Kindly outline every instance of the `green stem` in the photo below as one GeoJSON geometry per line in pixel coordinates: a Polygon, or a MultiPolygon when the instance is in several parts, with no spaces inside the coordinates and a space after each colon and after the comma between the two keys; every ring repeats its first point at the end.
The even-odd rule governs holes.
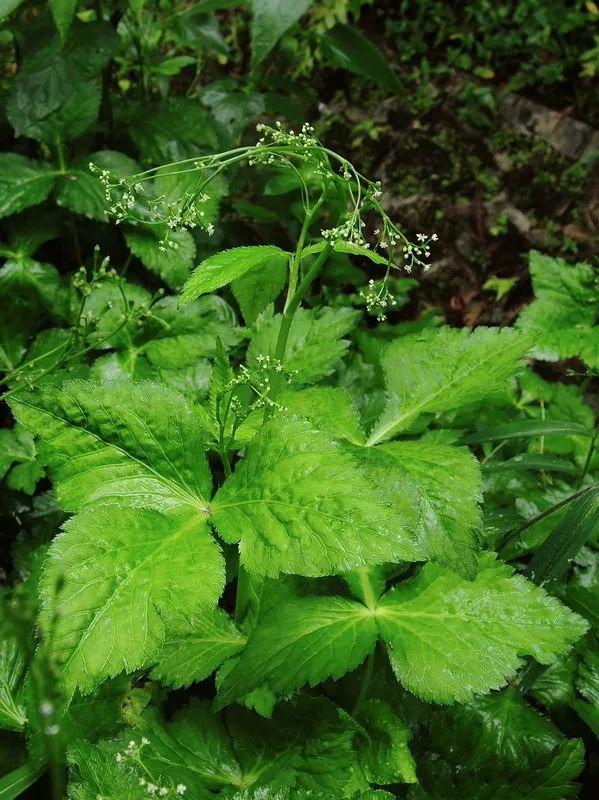
{"type": "Polygon", "coordinates": [[[306,238],[310,225],[324,200],[325,192],[323,191],[319,199],[310,210],[306,213],[293,259],[290,265],[290,275],[285,310],[287,309],[297,289],[297,283],[302,256],[306,238]]]}
{"type": "Polygon", "coordinates": [[[593,434],[587,455],[585,461],[582,472],[580,477],[576,488],[579,489],[580,488],[589,469],[599,430],[599,423],[597,423],[593,434]]]}
{"type": "MultiPolygon", "coordinates": [[[[282,319],[275,348],[274,357],[276,361],[283,362],[291,326],[295,313],[308,289],[319,273],[324,263],[332,250],[332,246],[328,241],[324,248],[315,260],[302,280],[283,313],[282,319]]],[[[281,385],[283,375],[273,370],[271,378],[271,391],[269,397],[274,401],[281,385]]],[[[268,406],[265,410],[265,416],[268,416],[268,406]]]]}
{"type": "Polygon", "coordinates": [[[242,623],[246,615],[249,603],[250,589],[250,579],[249,574],[242,565],[238,562],[236,597],[234,615],[234,621],[238,626],[242,623]]]}
{"type": "Polygon", "coordinates": [[[363,679],[356,701],[352,710],[352,717],[357,714],[368,694],[374,670],[374,666],[376,653],[376,644],[375,647],[370,654],[367,661],[363,679]]]}

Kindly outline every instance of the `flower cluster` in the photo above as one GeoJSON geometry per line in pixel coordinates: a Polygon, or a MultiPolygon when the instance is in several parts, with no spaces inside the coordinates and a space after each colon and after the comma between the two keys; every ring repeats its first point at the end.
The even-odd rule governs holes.
{"type": "Polygon", "coordinates": [[[388,288],[387,280],[383,280],[376,283],[373,279],[370,279],[366,291],[360,290],[359,295],[365,300],[367,312],[376,316],[377,321],[381,322],[387,319],[386,313],[389,307],[397,306],[397,301],[388,288]]]}
{"type": "MultiPolygon", "coordinates": [[[[268,355],[258,354],[256,360],[258,367],[252,371],[244,365],[240,365],[238,375],[230,381],[225,390],[230,391],[242,385],[249,386],[256,398],[252,405],[253,409],[265,408],[282,412],[287,409],[270,397],[272,389],[272,375],[282,374],[290,383],[293,372],[286,371],[281,361],[268,355]]],[[[241,405],[236,397],[232,397],[230,405],[231,410],[237,414],[241,414],[241,405]]]]}

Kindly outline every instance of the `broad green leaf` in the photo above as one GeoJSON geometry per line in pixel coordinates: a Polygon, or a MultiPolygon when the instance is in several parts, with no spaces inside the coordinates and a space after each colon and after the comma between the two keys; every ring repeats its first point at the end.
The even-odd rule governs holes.
{"type": "Polygon", "coordinates": [[[223,662],[240,652],[246,643],[246,638],[236,627],[225,612],[219,609],[200,612],[192,618],[175,619],[169,627],[156,664],[151,673],[152,677],[173,688],[185,687],[209,677],[223,662]]]}
{"type": "Polygon", "coordinates": [[[425,796],[459,798],[472,796],[505,800],[515,796],[529,800],[563,800],[577,795],[577,785],[571,782],[582,770],[584,763],[584,749],[580,740],[567,740],[549,720],[527,704],[517,690],[510,688],[476,700],[466,705],[440,710],[433,716],[430,728],[430,745],[435,752],[435,758],[445,767],[437,776],[426,766],[419,762],[419,775],[423,785],[433,793],[425,796]]]}
{"type": "Polygon", "coordinates": [[[193,798],[213,798],[211,791],[233,790],[270,785],[277,787],[288,786],[294,782],[294,767],[298,759],[297,750],[288,746],[284,737],[270,724],[241,709],[234,709],[221,719],[212,713],[207,703],[192,701],[190,706],[180,711],[168,725],[157,725],[151,718],[145,734],[149,742],[144,753],[144,762],[153,774],[161,776],[163,783],[174,785],[181,783],[187,787],[185,794],[193,798]]]}
{"type": "Polygon", "coordinates": [[[520,656],[530,655],[543,664],[550,664],[587,630],[587,622],[541,589],[521,576],[513,574],[512,568],[494,560],[493,554],[484,554],[480,559],[478,576],[471,583],[436,565],[426,564],[419,575],[391,590],[381,599],[377,608],[377,621],[381,636],[387,644],[390,661],[398,680],[408,689],[421,698],[441,703],[464,702],[479,694],[502,687],[522,663],[520,656]]]}
{"type": "Polygon", "coordinates": [[[253,67],[259,65],[272,49],[280,38],[293,24],[299,20],[312,4],[313,0],[296,0],[292,4],[286,0],[251,0],[252,16],[251,36],[252,62],[253,67]]]}
{"type": "Polygon", "coordinates": [[[288,694],[304,685],[315,686],[328,678],[335,679],[356,668],[374,648],[378,636],[374,615],[360,603],[339,597],[306,597],[293,599],[271,609],[250,635],[247,645],[236,660],[233,669],[227,673],[218,695],[218,706],[222,707],[245,696],[254,689],[264,684],[279,694],[288,694]]]}
{"type": "Polygon", "coordinates": [[[211,492],[211,479],[202,445],[202,427],[193,409],[181,394],[156,384],[120,382],[104,384],[74,380],[59,386],[47,384],[36,391],[20,393],[12,398],[11,406],[17,419],[38,441],[39,462],[48,466],[55,485],[58,501],[67,512],[101,505],[142,506],[163,509],[190,506],[202,513],[211,492]]]}
{"type": "MultiPolygon", "coordinates": [[[[114,744],[102,742],[96,744],[80,739],[70,744],[67,753],[67,758],[70,770],[69,793],[77,800],[95,800],[99,797],[117,797],[121,800],[142,800],[148,796],[139,782],[141,776],[131,769],[123,769],[122,764],[117,762],[114,744]]],[[[206,800],[202,794],[199,800],[206,800]]]]}
{"type": "MultiPolygon", "coordinates": [[[[299,308],[292,321],[283,365],[290,376],[291,384],[296,387],[314,383],[331,374],[336,364],[349,348],[349,340],[341,338],[353,328],[359,314],[349,308],[330,308],[326,307],[318,311],[299,308]]],[[[266,314],[258,319],[247,356],[248,365],[257,366],[257,355],[267,355],[274,357],[276,343],[281,322],[281,315],[267,316],[266,314]]]]}
{"type": "Polygon", "coordinates": [[[189,231],[177,231],[169,233],[169,241],[167,245],[162,245],[161,241],[167,230],[166,226],[130,228],[125,232],[125,240],[132,253],[139,258],[146,267],[156,274],[172,289],[176,289],[182,286],[189,276],[195,259],[196,249],[194,240],[189,231]]]}
{"type": "Polygon", "coordinates": [[[529,334],[534,344],[533,354],[538,358],[551,361],[579,357],[594,369],[599,369],[599,327],[596,323],[599,306],[599,285],[595,268],[588,263],[568,264],[564,259],[552,257],[533,251],[530,255],[529,267],[536,299],[523,311],[518,320],[518,327],[529,334]]]}
{"type": "Polygon", "coordinates": [[[433,560],[456,571],[464,577],[471,578],[476,574],[478,545],[477,531],[481,523],[482,478],[478,462],[467,450],[448,445],[417,441],[413,442],[394,442],[364,451],[363,456],[366,467],[376,470],[376,480],[392,502],[397,502],[397,515],[405,514],[406,504],[412,508],[412,514],[408,524],[413,531],[416,551],[423,560],[433,560]]]}
{"type": "Polygon", "coordinates": [[[517,372],[520,360],[529,347],[528,339],[509,329],[478,328],[474,331],[445,327],[400,338],[388,346],[382,358],[387,390],[387,401],[384,411],[368,440],[369,445],[380,443],[407,429],[423,414],[436,414],[455,410],[506,394],[510,380],[517,372]]]}
{"type": "Polygon", "coordinates": [[[35,139],[47,145],[55,147],[57,141],[70,141],[79,137],[94,123],[98,116],[101,97],[100,81],[92,75],[88,66],[89,54],[85,63],[79,61],[81,53],[66,55],[56,43],[41,48],[24,60],[17,75],[6,104],[6,115],[17,136],[24,136],[35,139]]]}
{"type": "Polygon", "coordinates": [[[6,217],[43,202],[52,190],[58,173],[41,162],[37,162],[15,153],[1,153],[0,158],[0,217],[6,217]]]}
{"type": "Polygon", "coordinates": [[[215,604],[224,586],[224,562],[218,546],[209,534],[205,518],[191,511],[167,514],[147,509],[100,508],[86,511],[69,520],[51,545],[40,588],[42,603],[40,623],[54,653],[61,663],[62,678],[68,693],[77,687],[84,693],[91,691],[98,683],[123,671],[131,671],[151,664],[156,657],[171,619],[215,604]]]}
{"type": "Polygon", "coordinates": [[[366,735],[358,739],[358,751],[361,764],[370,783],[382,785],[394,783],[417,783],[416,764],[408,746],[410,731],[408,727],[387,703],[379,699],[370,699],[362,706],[357,716],[357,720],[365,730],[366,735]]]}
{"type": "Polygon", "coordinates": [[[513,439],[546,436],[563,436],[572,435],[589,437],[592,431],[580,423],[557,420],[538,420],[528,419],[481,429],[461,437],[458,443],[471,445],[492,441],[501,441],[513,439]]]}
{"type": "Polygon", "coordinates": [[[141,161],[159,164],[169,163],[189,158],[196,158],[203,153],[216,152],[220,149],[214,120],[195,98],[172,96],[157,102],[149,103],[145,101],[137,105],[130,101],[122,111],[123,115],[122,124],[126,125],[128,132],[138,149],[141,161]]]}
{"type": "Polygon", "coordinates": [[[211,506],[212,519],[222,537],[229,543],[239,542],[241,562],[251,572],[275,577],[281,572],[311,576],[328,575],[346,571],[358,566],[400,560],[411,544],[403,529],[402,521],[391,515],[388,501],[376,489],[350,455],[334,442],[302,420],[280,416],[272,419],[248,445],[243,459],[218,491],[211,506]]]}
{"type": "Polygon", "coordinates": [[[26,257],[7,260],[0,270],[0,295],[5,297],[12,296],[12,302],[21,308],[25,307],[30,311],[41,306],[51,310],[62,285],[60,274],[51,264],[42,263],[26,257]]]}
{"type": "Polygon", "coordinates": [[[282,391],[278,396],[278,400],[288,414],[306,418],[317,428],[331,432],[336,438],[345,439],[356,444],[362,444],[364,440],[364,435],[360,425],[358,413],[352,403],[349,395],[343,388],[319,386],[301,389],[297,391],[289,390],[282,391]]]}
{"type": "Polygon", "coordinates": [[[279,258],[272,258],[263,262],[259,270],[251,270],[232,282],[231,288],[240,308],[247,325],[253,324],[270,303],[274,302],[281,292],[286,282],[286,261],[279,258]]]}
{"type": "Polygon", "coordinates": [[[321,41],[321,47],[325,58],[335,65],[358,75],[369,78],[385,89],[391,92],[399,92],[402,87],[400,80],[385,57],[372,41],[363,35],[357,28],[347,25],[339,25],[326,32],[321,41]]]}
{"type": "Polygon", "coordinates": [[[60,178],[56,199],[56,203],[88,218],[108,222],[109,218],[108,212],[110,203],[106,198],[106,190],[100,181],[98,175],[90,171],[89,164],[92,163],[99,168],[108,170],[119,178],[129,176],[139,171],[139,167],[133,159],[119,152],[110,150],[102,150],[88,155],[81,159],[60,178]]]}
{"type": "Polygon", "coordinates": [[[154,304],[152,308],[152,317],[147,326],[148,341],[138,347],[153,365],[168,369],[175,369],[194,366],[200,359],[215,356],[217,338],[228,349],[239,343],[243,334],[237,323],[233,310],[221,297],[209,296],[181,309],[177,308],[176,297],[166,297],[154,304]]]}
{"type": "Polygon", "coordinates": [[[567,512],[541,546],[535,553],[528,566],[528,570],[532,579],[542,585],[549,582],[554,582],[560,578],[586,542],[599,532],[599,488],[593,487],[572,502],[567,512]]]}
{"type": "Polygon", "coordinates": [[[67,36],[73,20],[75,10],[78,4],[78,0],[48,0],[48,4],[50,8],[56,27],[59,32],[61,39],[65,40],[67,36]]]}
{"type": "Polygon", "coordinates": [[[201,295],[215,290],[230,283],[244,275],[251,270],[256,270],[259,274],[262,269],[269,270],[274,260],[283,270],[289,254],[277,247],[270,245],[263,246],[239,247],[224,251],[205,259],[196,269],[186,283],[181,293],[180,305],[184,305],[194,300],[201,295]]]}

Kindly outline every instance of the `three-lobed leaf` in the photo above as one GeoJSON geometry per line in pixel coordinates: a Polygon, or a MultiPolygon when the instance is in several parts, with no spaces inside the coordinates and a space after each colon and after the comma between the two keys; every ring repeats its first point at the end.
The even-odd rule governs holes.
{"type": "Polygon", "coordinates": [[[267,422],[248,446],[243,459],[218,491],[211,505],[211,518],[222,538],[229,543],[239,542],[241,562],[249,570],[263,575],[276,576],[281,572],[311,576],[335,574],[362,565],[398,560],[411,545],[400,520],[393,516],[388,502],[370,481],[354,459],[324,433],[313,428],[306,421],[281,415],[267,422]]]}

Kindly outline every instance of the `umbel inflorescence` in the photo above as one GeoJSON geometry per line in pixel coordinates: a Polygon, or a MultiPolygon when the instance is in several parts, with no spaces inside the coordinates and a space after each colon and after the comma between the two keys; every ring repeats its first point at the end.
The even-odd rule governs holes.
{"type": "Polygon", "coordinates": [[[90,168],[98,177],[104,188],[109,212],[118,223],[128,221],[160,228],[160,250],[175,250],[180,246],[172,234],[199,228],[211,237],[215,227],[205,210],[210,200],[211,185],[223,172],[242,166],[288,170],[296,176],[305,215],[311,222],[328,200],[341,198],[341,211],[334,225],[320,228],[320,239],[334,249],[359,250],[387,268],[382,280],[370,283],[361,293],[368,311],[383,320],[395,301],[387,285],[392,269],[410,273],[416,268],[428,270],[431,244],[437,240],[437,235],[418,234],[415,242],[410,241],[384,210],[382,203],[383,194],[381,182],[368,179],[346,158],[324,146],[316,137],[312,126],[305,122],[299,132],[285,130],[279,121],[273,126],[260,124],[256,127],[260,137],[255,144],[236,148],[219,153],[175,162],[126,177],[119,177],[90,163],[90,168]],[[185,184],[192,187],[173,199],[172,194],[161,191],[161,181],[172,177],[185,178],[185,184]]]}

